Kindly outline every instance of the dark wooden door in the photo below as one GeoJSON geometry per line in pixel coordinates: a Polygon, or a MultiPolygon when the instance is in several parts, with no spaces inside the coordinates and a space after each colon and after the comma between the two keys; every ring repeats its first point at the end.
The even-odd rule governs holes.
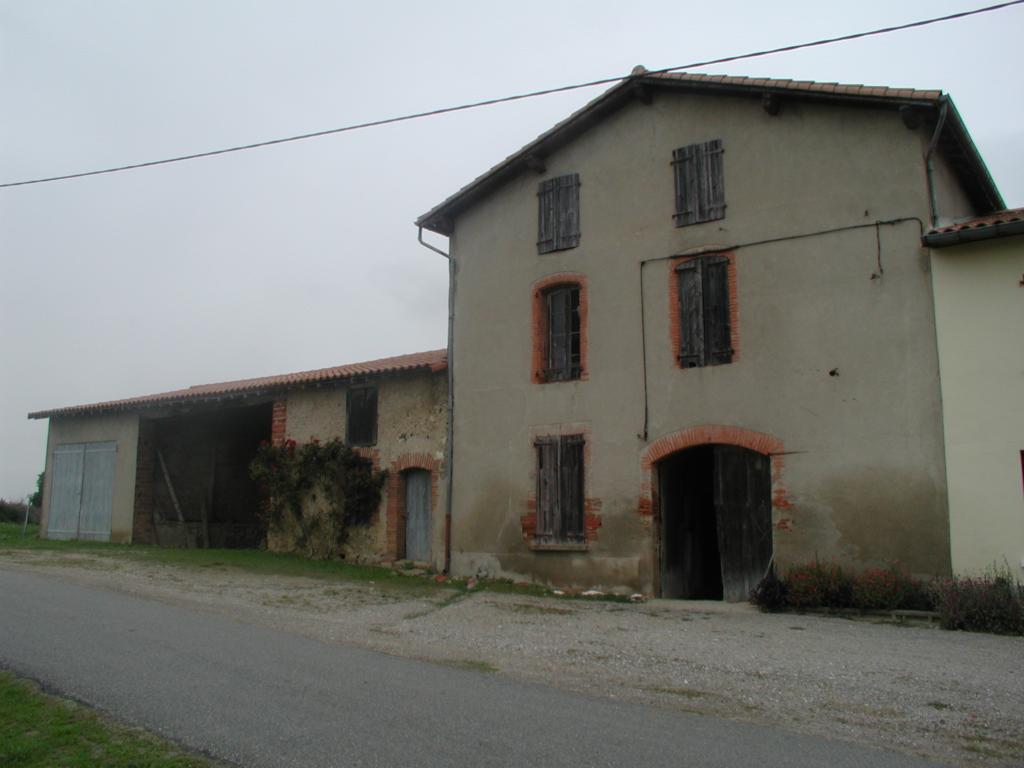
{"type": "Polygon", "coordinates": [[[770,467],[769,457],[741,447],[716,444],[714,452],[714,500],[721,565],[723,596],[724,601],[739,602],[748,599],[750,593],[764,574],[771,560],[772,550],[770,467]]]}

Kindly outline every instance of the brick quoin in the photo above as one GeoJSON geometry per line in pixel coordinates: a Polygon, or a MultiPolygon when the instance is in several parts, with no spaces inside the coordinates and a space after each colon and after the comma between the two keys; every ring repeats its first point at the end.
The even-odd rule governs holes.
{"type": "Polygon", "coordinates": [[[736,260],[735,251],[706,251],[698,255],[684,256],[671,260],[668,276],[670,325],[670,353],[676,367],[683,368],[679,360],[679,353],[681,342],[681,325],[679,283],[676,271],[677,266],[687,261],[711,255],[722,256],[728,258],[727,273],[727,280],[729,295],[729,303],[730,341],[733,352],[731,362],[736,363],[739,358],[740,345],[739,338],[739,323],[736,260]]]}
{"type": "Polygon", "coordinates": [[[387,496],[385,508],[386,559],[394,560],[405,558],[405,486],[403,472],[412,469],[420,469],[429,471],[431,476],[431,519],[437,521],[438,488],[441,465],[440,460],[427,453],[413,453],[400,456],[390,463],[387,484],[387,496]]]}
{"type": "Polygon", "coordinates": [[[531,324],[532,353],[531,364],[531,380],[535,383],[547,383],[544,374],[547,356],[548,320],[546,303],[544,299],[545,292],[555,287],[567,285],[577,285],[579,290],[580,346],[580,375],[578,380],[585,380],[589,378],[588,358],[588,321],[589,303],[587,278],[579,273],[557,273],[540,279],[531,286],[532,303],[531,324]]]}
{"type": "MultiPolygon", "coordinates": [[[[720,444],[739,446],[769,456],[771,462],[772,508],[782,513],[793,508],[783,483],[784,457],[783,441],[770,435],[733,426],[717,425],[704,425],[689,428],[661,437],[650,444],[641,456],[642,485],[638,505],[638,513],[642,516],[658,517],[659,511],[657,494],[654,490],[653,475],[655,463],[677,452],[701,445],[720,444]]],[[[775,527],[779,530],[791,530],[791,519],[781,518],[775,527]]]]}
{"type": "Polygon", "coordinates": [[[274,401],[272,408],[271,439],[272,446],[280,446],[285,442],[287,431],[287,399],[282,398],[274,401]]]}

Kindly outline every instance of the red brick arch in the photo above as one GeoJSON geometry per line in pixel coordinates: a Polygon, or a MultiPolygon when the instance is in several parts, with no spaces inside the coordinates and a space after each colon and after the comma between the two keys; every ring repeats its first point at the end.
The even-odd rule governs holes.
{"type": "Polygon", "coordinates": [[[739,446],[770,456],[772,468],[773,509],[789,509],[790,505],[782,481],[784,445],[781,440],[771,435],[734,426],[718,425],[703,425],[688,428],[663,436],[649,444],[641,456],[642,483],[638,511],[641,515],[648,516],[657,514],[657,498],[653,488],[653,470],[656,463],[674,453],[701,445],[720,444],[739,446]]]}
{"type": "Polygon", "coordinates": [[[390,463],[387,484],[386,517],[386,555],[388,559],[397,559],[400,553],[404,553],[405,545],[404,515],[405,501],[405,486],[402,480],[402,472],[411,469],[423,469],[431,472],[431,517],[437,521],[438,487],[441,461],[428,453],[413,453],[400,456],[390,463]]]}

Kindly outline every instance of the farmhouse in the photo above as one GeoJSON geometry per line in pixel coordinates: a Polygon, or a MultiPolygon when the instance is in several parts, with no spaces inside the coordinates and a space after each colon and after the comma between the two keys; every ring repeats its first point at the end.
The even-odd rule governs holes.
{"type": "Polygon", "coordinates": [[[1002,562],[1024,566],[1022,411],[1022,212],[1008,211],[950,98],[940,91],[652,72],[637,67],[633,74],[426,213],[416,225],[449,240],[449,349],[289,375],[201,386],[158,395],[29,414],[50,420],[42,529],[45,535],[182,545],[295,547],[288,535],[268,535],[257,512],[265,500],[246,470],[262,441],[342,439],[389,476],[378,513],[348,544],[348,557],[379,561],[409,558],[452,572],[691,599],[743,600],[768,568],[822,558],[861,568],[899,563],[918,576],[971,572],[1002,562]]]}
{"type": "MultiPolygon", "coordinates": [[[[452,569],[563,584],[627,588],[668,597],[743,600],[772,561],[782,566],[819,557],[859,568],[898,562],[917,574],[948,574],[952,568],[942,396],[930,252],[921,237],[931,226],[995,212],[1005,206],[950,99],[942,92],[687,74],[649,74],[641,69],[419,218],[418,226],[448,237],[454,277],[453,388],[454,451],[452,569]]],[[[1020,477],[1013,483],[1015,527],[1021,527],[1020,477]]]]}
{"type": "MultiPolygon", "coordinates": [[[[205,385],[148,396],[32,413],[29,418],[50,418],[41,530],[47,538],[74,538],[182,546],[249,547],[263,545],[267,526],[260,518],[261,492],[249,475],[249,466],[262,440],[273,442],[343,439],[377,469],[389,470],[379,513],[349,542],[347,554],[354,559],[379,560],[410,558],[444,568],[445,538],[443,482],[446,412],[446,354],[439,350],[298,373],[205,385]]],[[[271,548],[287,550],[294,545],[285,535],[268,539],[271,548]]]]}

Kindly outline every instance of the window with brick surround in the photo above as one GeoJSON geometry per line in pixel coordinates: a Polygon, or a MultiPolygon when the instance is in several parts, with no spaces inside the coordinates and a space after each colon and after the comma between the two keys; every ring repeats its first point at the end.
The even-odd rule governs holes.
{"type": "Polygon", "coordinates": [[[544,366],[542,377],[544,381],[565,381],[581,378],[581,335],[580,286],[576,284],[564,284],[549,289],[543,292],[543,303],[546,325],[545,329],[544,366]]]}
{"type": "Polygon", "coordinates": [[[706,142],[693,144],[673,150],[673,163],[675,178],[675,225],[682,226],[721,219],[725,214],[723,159],[724,149],[720,138],[706,142]]]}
{"type": "Polygon", "coordinates": [[[535,442],[537,457],[536,527],[534,537],[534,545],[584,544],[586,540],[584,525],[584,435],[564,435],[539,437],[535,442]]]}
{"type": "Polygon", "coordinates": [[[542,181],[538,191],[538,253],[545,253],[578,247],[580,237],[580,204],[579,191],[580,183],[578,174],[569,174],[542,181]]]}
{"type": "Polygon", "coordinates": [[[684,260],[675,267],[679,301],[679,346],[677,353],[680,366],[684,368],[723,364],[733,362],[729,284],[729,259],[726,255],[716,254],[684,260]]]}
{"type": "Polygon", "coordinates": [[[346,442],[353,446],[370,446],[375,445],[377,438],[377,387],[354,387],[348,389],[347,394],[346,442]]]}

